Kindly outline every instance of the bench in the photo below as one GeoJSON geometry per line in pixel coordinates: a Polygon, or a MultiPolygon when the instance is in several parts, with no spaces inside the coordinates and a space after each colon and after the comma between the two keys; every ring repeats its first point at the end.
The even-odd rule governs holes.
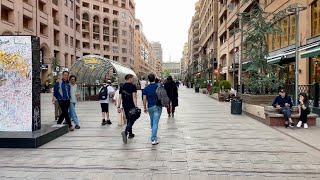
{"type": "MultiPolygon", "coordinates": [[[[272,106],[265,106],[264,109],[265,115],[265,119],[264,123],[270,126],[284,126],[285,122],[284,115],[279,113],[277,109],[276,109],[272,106]]],[[[293,121],[295,124],[296,125],[300,119],[299,120],[298,108],[299,107],[295,106],[293,107],[292,108],[292,112],[291,116],[293,121]]],[[[318,116],[317,114],[311,113],[308,116],[308,125],[311,126],[316,126],[316,119],[318,116]]]]}

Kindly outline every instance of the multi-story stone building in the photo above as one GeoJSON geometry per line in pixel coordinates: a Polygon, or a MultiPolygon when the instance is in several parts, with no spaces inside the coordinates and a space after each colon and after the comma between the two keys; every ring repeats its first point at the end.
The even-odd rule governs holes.
{"type": "Polygon", "coordinates": [[[181,79],[185,79],[186,75],[187,75],[188,65],[189,58],[187,57],[189,57],[188,54],[188,43],[185,43],[184,46],[181,60],[180,65],[181,63],[181,79]]]}
{"type": "Polygon", "coordinates": [[[217,46],[218,18],[218,3],[217,1],[207,0],[201,0],[199,1],[200,5],[199,22],[200,36],[200,43],[199,64],[201,64],[201,69],[203,70],[207,69],[211,69],[207,75],[207,79],[212,79],[212,73],[214,72],[213,65],[216,69],[217,65],[216,57],[217,55],[217,46]]]}
{"type": "Polygon", "coordinates": [[[200,4],[198,1],[195,5],[195,14],[192,18],[191,24],[188,33],[189,31],[188,38],[188,52],[189,60],[188,73],[191,74],[195,74],[199,72],[200,71],[199,64],[199,47],[200,47],[199,43],[200,31],[199,25],[200,17],[199,19],[200,8],[200,4]]]}
{"type": "Polygon", "coordinates": [[[158,58],[161,54],[157,53],[161,50],[161,44],[159,43],[158,42],[156,47],[160,47],[156,49],[156,52],[153,48],[153,44],[149,42],[143,31],[143,26],[140,20],[136,19],[135,32],[135,51],[134,70],[138,77],[142,77],[142,76],[146,77],[149,73],[153,73],[160,77],[162,73],[162,62],[158,58]]]}
{"type": "Polygon", "coordinates": [[[151,45],[152,43],[152,47],[156,56],[156,58],[162,62],[163,60],[163,52],[162,47],[160,42],[152,42],[151,45]]]}
{"type": "Polygon", "coordinates": [[[176,80],[180,79],[181,75],[181,67],[180,62],[163,62],[163,70],[168,70],[170,74],[173,78],[175,80],[176,80]]]}
{"type": "Polygon", "coordinates": [[[0,34],[5,35],[32,35],[40,37],[42,64],[45,67],[42,72],[42,81],[46,80],[48,74],[52,73],[51,64],[52,57],[56,57],[60,66],[60,70],[66,68],[70,68],[77,58],[89,54],[94,54],[103,56],[119,62],[129,67],[133,68],[134,60],[134,34],[135,12],[135,5],[133,0],[53,0],[7,0],[1,2],[1,11],[0,34]]]}

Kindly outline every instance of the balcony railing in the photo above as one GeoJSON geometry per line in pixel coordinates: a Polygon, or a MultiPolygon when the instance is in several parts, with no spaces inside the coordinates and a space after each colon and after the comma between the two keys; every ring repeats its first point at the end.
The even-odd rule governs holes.
{"type": "Polygon", "coordinates": [[[59,20],[55,19],[54,20],[54,24],[58,26],[59,26],[59,20]]]}

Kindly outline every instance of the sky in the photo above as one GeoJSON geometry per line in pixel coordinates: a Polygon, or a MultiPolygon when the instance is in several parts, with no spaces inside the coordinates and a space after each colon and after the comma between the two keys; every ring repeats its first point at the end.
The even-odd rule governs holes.
{"type": "Polygon", "coordinates": [[[176,62],[181,60],[182,56],[183,49],[184,43],[188,41],[188,32],[191,21],[193,16],[195,12],[195,4],[198,0],[135,0],[136,6],[136,18],[140,19],[143,25],[143,30],[149,41],[158,41],[162,44],[163,52],[163,61],[166,62],[170,61],[170,56],[172,62],[176,62]]]}

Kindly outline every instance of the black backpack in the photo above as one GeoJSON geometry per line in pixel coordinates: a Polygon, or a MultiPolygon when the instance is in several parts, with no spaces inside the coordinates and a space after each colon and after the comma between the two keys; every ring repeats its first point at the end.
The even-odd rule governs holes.
{"type": "Polygon", "coordinates": [[[108,96],[108,86],[104,86],[100,89],[99,94],[99,100],[107,100],[108,96]]]}

